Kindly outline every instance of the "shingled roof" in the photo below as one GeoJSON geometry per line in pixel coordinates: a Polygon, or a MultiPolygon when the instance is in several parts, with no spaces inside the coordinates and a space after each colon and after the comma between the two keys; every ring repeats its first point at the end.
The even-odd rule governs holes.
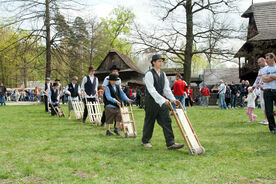
{"type": "Polygon", "coordinates": [[[258,34],[254,37],[249,40],[250,41],[269,40],[276,39],[276,1],[272,2],[258,3],[252,5],[243,13],[242,17],[247,18],[253,15],[255,20],[258,32],[258,34]]]}
{"type": "MultiPolygon", "coordinates": [[[[133,71],[141,74],[143,74],[145,73],[141,71],[133,62],[127,55],[125,55],[118,51],[114,49],[111,49],[110,51],[105,58],[98,68],[96,72],[97,73],[105,73],[105,72],[109,73],[109,68],[106,72],[106,70],[104,70],[103,66],[106,60],[109,56],[110,54],[114,54],[114,53],[119,56],[119,57],[123,63],[127,65],[127,68],[121,69],[120,72],[129,72],[133,71]]],[[[112,63],[109,64],[112,65],[112,63]]]]}
{"type": "Polygon", "coordinates": [[[127,55],[125,55],[118,51],[114,49],[111,49],[110,53],[111,52],[116,52],[121,58],[132,70],[142,74],[143,74],[145,73],[141,71],[133,62],[127,55]]]}

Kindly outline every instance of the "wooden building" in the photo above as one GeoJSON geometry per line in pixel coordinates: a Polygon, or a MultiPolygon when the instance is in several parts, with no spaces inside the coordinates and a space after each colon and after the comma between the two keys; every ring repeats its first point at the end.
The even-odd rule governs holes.
{"type": "MultiPolygon", "coordinates": [[[[174,82],[176,74],[181,74],[183,76],[184,73],[183,68],[162,68],[162,71],[166,73],[166,75],[168,78],[170,82],[174,82]]],[[[200,75],[193,75],[191,76],[191,80],[190,82],[192,86],[193,83],[196,84],[198,87],[199,85],[203,80],[202,81],[202,76],[200,75]]]]}
{"type": "Polygon", "coordinates": [[[219,83],[220,80],[223,80],[224,82],[228,82],[230,85],[232,81],[237,84],[237,83],[241,83],[240,82],[238,75],[239,77],[239,69],[237,68],[223,68],[219,69],[205,69],[204,71],[203,80],[204,78],[204,83],[209,87],[213,86],[219,83]]]}
{"type": "Polygon", "coordinates": [[[257,59],[260,57],[265,57],[265,54],[271,52],[276,52],[276,2],[267,2],[263,3],[257,3],[250,6],[242,15],[243,18],[248,18],[249,20],[248,28],[247,39],[246,43],[242,46],[234,57],[239,58],[239,76],[241,80],[248,80],[252,83],[255,79],[257,75],[259,68],[257,64],[257,59]],[[245,61],[241,64],[241,58],[245,61]]]}
{"type": "Polygon", "coordinates": [[[99,82],[101,85],[104,79],[104,78],[110,74],[110,68],[111,68],[113,64],[120,68],[120,76],[119,76],[121,79],[123,84],[127,84],[131,87],[142,86],[145,84],[143,82],[144,72],[141,71],[129,57],[125,55],[114,49],[113,50],[112,48],[103,61],[97,69],[95,73],[95,76],[97,76],[99,80],[99,82]]]}

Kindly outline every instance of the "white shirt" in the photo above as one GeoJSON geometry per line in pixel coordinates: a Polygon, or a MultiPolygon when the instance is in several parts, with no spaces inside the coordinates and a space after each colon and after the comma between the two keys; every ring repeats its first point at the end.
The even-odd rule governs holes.
{"type": "MultiPolygon", "coordinates": [[[[154,79],[151,71],[147,72],[145,76],[144,81],[146,85],[146,87],[148,91],[155,101],[156,103],[160,105],[161,108],[162,104],[166,102],[167,100],[157,92],[154,86],[154,79]]],[[[172,102],[176,100],[169,86],[169,82],[167,78],[165,73],[164,72],[165,76],[165,82],[163,91],[165,96],[172,102]]],[[[160,72],[158,73],[157,71],[157,73],[160,77],[160,72]]]]}
{"type": "Polygon", "coordinates": [[[253,93],[248,93],[248,95],[246,99],[245,98],[245,102],[247,102],[247,107],[251,107],[255,108],[255,103],[256,95],[253,93]]]}
{"type": "MultiPolygon", "coordinates": [[[[96,77],[96,83],[95,88],[96,92],[95,95],[89,95],[91,96],[87,95],[87,98],[96,98],[98,86],[98,78],[96,77]]],[[[87,76],[85,76],[82,81],[81,88],[82,91],[85,91],[84,87],[87,82],[87,76]]],[[[94,80],[94,78],[96,76],[93,75],[94,76],[89,75],[89,77],[91,81],[92,84],[94,80]]]]}
{"type": "MultiPolygon", "coordinates": [[[[65,90],[65,94],[69,95],[70,93],[71,92],[67,89],[69,89],[69,85],[67,85],[65,90]]],[[[69,98],[72,98],[72,101],[78,101],[78,95],[77,97],[73,97],[69,96],[69,98]]],[[[78,85],[78,94],[80,94],[81,90],[80,92],[80,88],[78,85]]],[[[76,85],[77,84],[71,83],[73,87],[74,89],[76,85]]]]}
{"type": "Polygon", "coordinates": [[[253,94],[254,92],[256,96],[259,96],[261,92],[260,88],[255,88],[253,92],[253,94]]]}
{"type": "Polygon", "coordinates": [[[50,91],[50,87],[51,83],[46,83],[47,87],[47,90],[45,90],[45,95],[48,96],[50,91]]]}
{"type": "MultiPolygon", "coordinates": [[[[262,75],[276,75],[276,65],[272,66],[268,66],[264,67],[261,71],[262,75]]],[[[268,83],[263,83],[263,89],[276,89],[276,80],[274,80],[268,83]]]]}
{"type": "MultiPolygon", "coordinates": [[[[103,82],[102,86],[104,87],[108,86],[109,82],[108,78],[109,80],[109,76],[106,76],[103,82]]],[[[119,78],[120,79],[116,81],[116,85],[120,85],[118,86],[121,87],[121,79],[119,78]]]]}
{"type": "Polygon", "coordinates": [[[218,88],[219,92],[219,94],[225,94],[226,92],[226,87],[224,83],[223,83],[221,84],[220,84],[218,88]]]}
{"type": "Polygon", "coordinates": [[[253,85],[253,87],[256,87],[254,88],[258,87],[262,88],[263,84],[262,77],[262,71],[261,70],[265,67],[260,68],[260,70],[258,71],[258,75],[253,85]]]}

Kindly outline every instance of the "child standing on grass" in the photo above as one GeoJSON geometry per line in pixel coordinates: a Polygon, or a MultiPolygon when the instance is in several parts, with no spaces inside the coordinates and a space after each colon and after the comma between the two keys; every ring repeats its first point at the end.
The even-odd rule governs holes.
{"type": "Polygon", "coordinates": [[[258,115],[253,114],[253,111],[255,107],[255,101],[256,97],[255,93],[251,90],[252,88],[253,87],[249,87],[248,90],[248,95],[246,99],[245,98],[245,102],[247,102],[247,112],[246,112],[249,116],[249,122],[252,122],[256,120],[257,116],[258,115]]]}
{"type": "Polygon", "coordinates": [[[111,136],[113,135],[110,130],[110,124],[112,124],[114,120],[115,122],[116,120],[116,125],[114,129],[114,133],[119,136],[120,135],[119,131],[119,127],[121,120],[121,116],[119,107],[122,105],[122,101],[128,102],[130,103],[131,101],[122,90],[120,86],[116,84],[116,81],[119,80],[118,76],[115,74],[110,74],[109,77],[109,84],[106,86],[104,94],[105,113],[106,119],[106,134],[107,136],[111,136]]]}

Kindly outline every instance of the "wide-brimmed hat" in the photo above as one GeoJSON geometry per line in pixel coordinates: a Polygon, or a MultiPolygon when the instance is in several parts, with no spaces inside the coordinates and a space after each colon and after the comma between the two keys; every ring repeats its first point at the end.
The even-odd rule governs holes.
{"type": "Polygon", "coordinates": [[[119,69],[116,65],[112,65],[112,68],[111,66],[110,71],[116,70],[120,71],[120,67],[119,69]]]}
{"type": "Polygon", "coordinates": [[[152,58],[151,63],[159,59],[162,59],[164,61],[166,59],[159,54],[155,54],[157,55],[153,55],[152,58]]]}
{"type": "Polygon", "coordinates": [[[56,81],[60,81],[60,79],[56,78],[55,82],[56,81]]]}
{"type": "Polygon", "coordinates": [[[97,69],[93,66],[90,66],[88,69],[88,71],[95,71],[97,69]]]}
{"type": "Polygon", "coordinates": [[[75,76],[71,79],[74,80],[78,80],[78,78],[79,77],[75,76]]]}
{"type": "Polygon", "coordinates": [[[49,81],[50,81],[50,77],[47,77],[46,80],[49,81]]]}
{"type": "Polygon", "coordinates": [[[119,80],[118,76],[115,74],[110,74],[108,80],[113,81],[115,81],[119,80]]]}

